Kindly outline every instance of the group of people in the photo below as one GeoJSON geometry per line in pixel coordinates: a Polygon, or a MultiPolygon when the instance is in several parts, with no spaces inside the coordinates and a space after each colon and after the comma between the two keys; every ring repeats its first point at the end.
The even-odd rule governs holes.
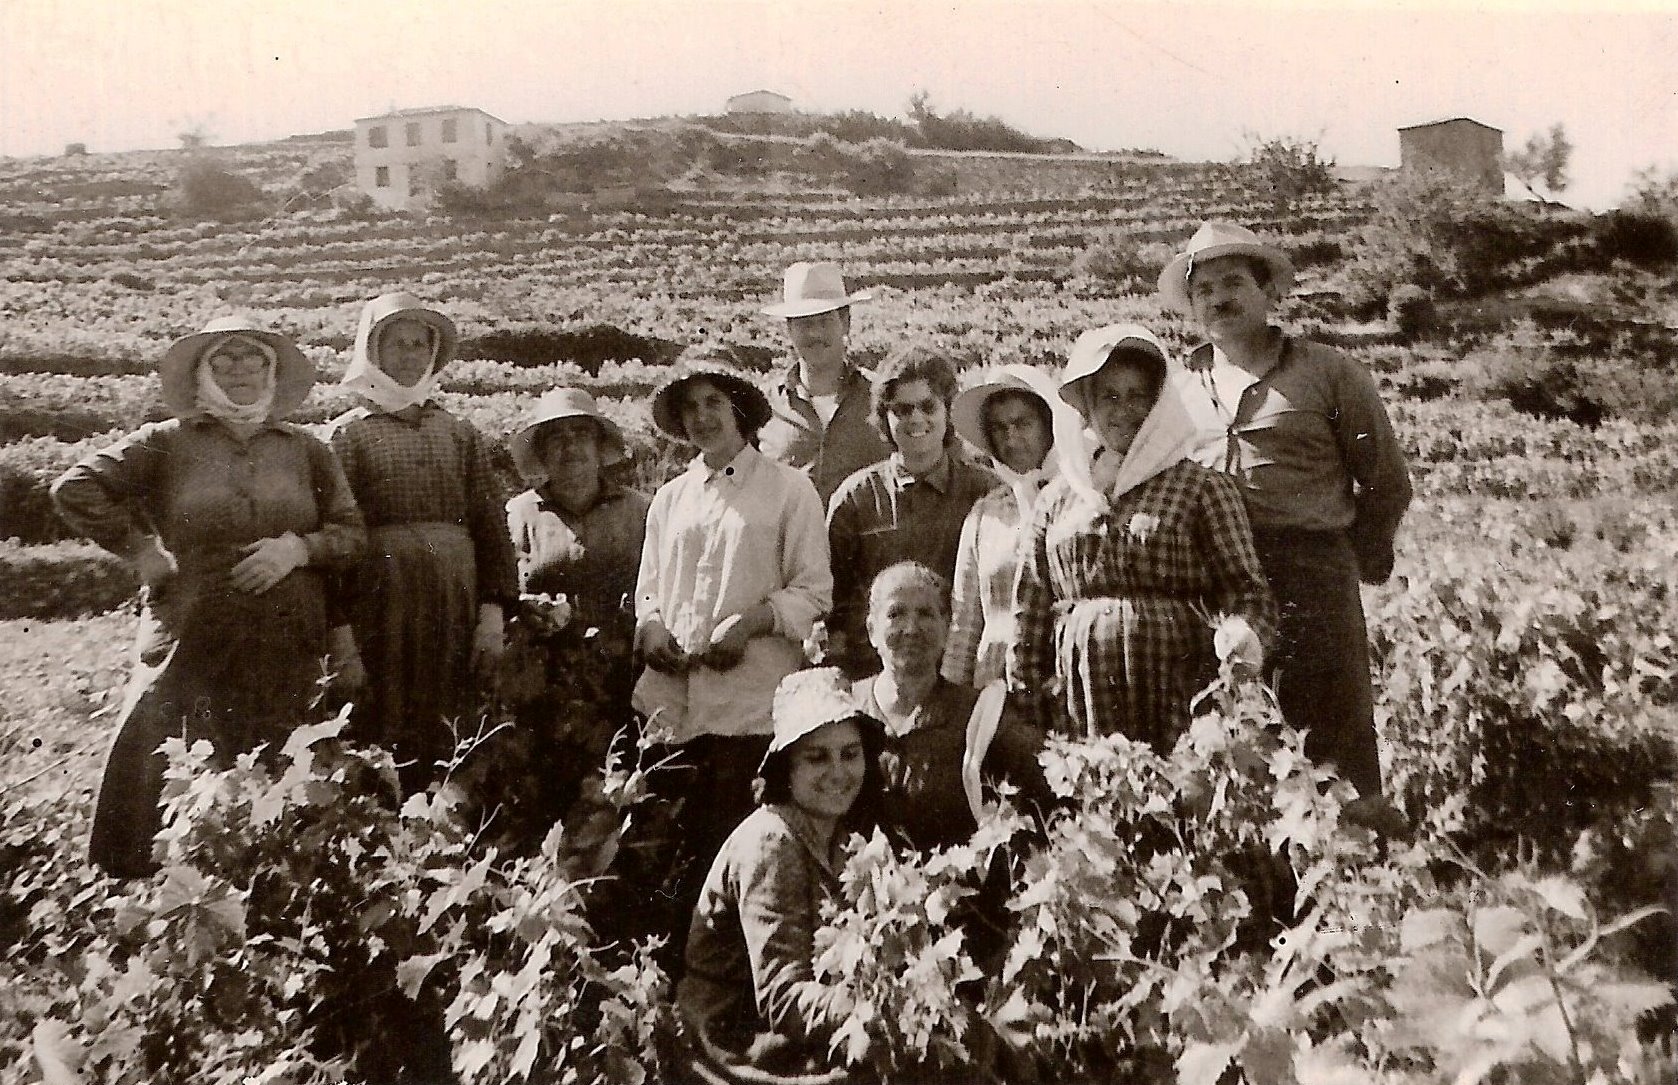
{"type": "Polygon", "coordinates": [[[812,971],[811,935],[850,829],[879,823],[907,847],[930,848],[967,839],[999,775],[1030,797],[1046,793],[1035,757],[1045,734],[1123,735],[1167,749],[1188,725],[1191,699],[1224,665],[1265,677],[1311,752],[1375,800],[1381,791],[1360,583],[1385,580],[1410,490],[1406,465],[1370,374],[1350,357],[1283,332],[1270,318],[1294,278],[1287,254],[1237,224],[1207,222],[1160,274],[1161,300],[1191,317],[1207,341],[1182,360],[1137,324],[1095,328],[1078,337],[1059,376],[1015,364],[962,391],[952,361],[933,347],[907,343],[867,371],[847,351],[855,293],[832,263],[795,263],[769,315],[784,319],[795,357],[766,389],[714,352],[679,363],[651,398],[653,427],[694,451],[692,463],[649,498],[611,480],[629,452],[618,428],[580,388],[549,391],[508,446],[530,489],[504,502],[488,439],[433,398],[458,337],[445,314],[406,293],[368,302],[344,382],[365,404],[332,423],[327,443],[283,420],[308,394],[314,367],[288,339],[244,320],[220,320],[172,345],[159,368],[171,420],[150,424],[72,468],[53,487],[64,518],[136,567],[146,593],[136,669],[99,791],[91,856],[118,876],[147,873],[161,777],[157,745],[170,734],[204,735],[226,757],[277,739],[301,719],[326,667],[351,694],[353,734],[396,752],[406,789],[427,787],[453,747],[449,721],[471,710],[471,691],[504,650],[504,616],[522,593],[567,595],[580,620],[625,632],[622,688],[636,719],[677,751],[685,773],[684,848],[699,878],[678,998],[711,1066],[799,1067],[837,1023],[812,971]]]}

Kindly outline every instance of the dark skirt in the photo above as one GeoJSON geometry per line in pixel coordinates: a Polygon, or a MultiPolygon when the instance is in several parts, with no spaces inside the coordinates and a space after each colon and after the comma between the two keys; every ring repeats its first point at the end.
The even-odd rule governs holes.
{"type": "Polygon", "coordinates": [[[264,595],[250,595],[221,587],[226,572],[218,569],[199,572],[189,568],[143,607],[136,643],[134,666],[117,732],[107,753],[94,814],[90,847],[91,861],[118,877],[141,877],[157,869],[151,857],[152,840],[161,822],[159,805],[166,760],[156,749],[168,737],[211,741],[221,764],[264,743],[277,748],[297,725],[306,720],[321,688],[326,650],[326,613],[321,575],[310,569],[297,570],[264,595]]]}
{"type": "Polygon", "coordinates": [[[459,524],[430,522],[376,527],[370,532],[370,553],[357,570],[353,614],[356,639],[368,677],[368,689],[351,714],[356,739],[387,748],[395,755],[406,792],[420,791],[441,774],[456,745],[455,730],[471,726],[463,718],[475,705],[475,689],[470,671],[471,644],[477,617],[475,550],[469,532],[459,524]]]}

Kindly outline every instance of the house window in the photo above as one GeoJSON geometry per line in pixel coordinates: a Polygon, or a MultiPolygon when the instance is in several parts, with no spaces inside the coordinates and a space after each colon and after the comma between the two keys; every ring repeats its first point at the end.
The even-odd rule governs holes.
{"type": "Polygon", "coordinates": [[[450,159],[444,159],[443,164],[443,176],[446,181],[454,181],[457,179],[458,167],[456,160],[450,159]]]}
{"type": "Polygon", "coordinates": [[[408,183],[407,190],[409,196],[416,196],[421,194],[422,184],[419,170],[410,168],[408,172],[408,183]]]}
{"type": "Polygon", "coordinates": [[[493,125],[487,122],[486,123],[485,129],[486,133],[486,144],[490,144],[493,143],[493,125]]]}
{"type": "Polygon", "coordinates": [[[387,130],[383,125],[370,127],[368,131],[368,145],[373,148],[383,148],[388,146],[387,130]]]}
{"type": "Polygon", "coordinates": [[[380,166],[375,168],[375,185],[378,187],[390,187],[390,171],[388,166],[380,166]]]}
{"type": "Polygon", "coordinates": [[[457,120],[452,118],[442,120],[441,137],[441,141],[445,143],[452,143],[457,142],[457,120]]]}
{"type": "Polygon", "coordinates": [[[406,141],[406,146],[419,146],[421,143],[421,125],[417,122],[410,122],[405,125],[406,141]]]}

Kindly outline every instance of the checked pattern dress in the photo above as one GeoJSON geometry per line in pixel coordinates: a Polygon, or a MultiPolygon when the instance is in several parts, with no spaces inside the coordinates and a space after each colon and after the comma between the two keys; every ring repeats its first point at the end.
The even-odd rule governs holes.
{"type": "Polygon", "coordinates": [[[1212,621],[1218,614],[1242,614],[1266,640],[1274,624],[1274,608],[1257,556],[1240,494],[1231,478],[1183,461],[1113,499],[1111,511],[1097,511],[1062,479],[1054,479],[1045,490],[1034,515],[1016,583],[1017,635],[1008,655],[1008,685],[1043,702],[1050,728],[1089,737],[1117,733],[1168,750],[1188,724],[1191,697],[1216,674],[1212,621]]]}

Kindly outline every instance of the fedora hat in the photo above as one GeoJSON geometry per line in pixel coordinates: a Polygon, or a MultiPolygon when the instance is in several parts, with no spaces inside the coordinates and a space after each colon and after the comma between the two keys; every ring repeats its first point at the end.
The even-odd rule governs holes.
{"type": "Polygon", "coordinates": [[[452,320],[440,311],[410,292],[398,291],[381,295],[366,302],[362,311],[355,352],[371,361],[379,329],[389,322],[398,319],[410,319],[431,327],[438,335],[438,349],[434,371],[439,372],[454,358],[458,345],[458,330],[452,320]]]}
{"type": "Polygon", "coordinates": [[[1187,282],[1196,263],[1231,255],[1243,255],[1257,259],[1267,265],[1279,296],[1286,295],[1293,283],[1294,269],[1291,260],[1283,251],[1262,241],[1252,230],[1235,223],[1215,220],[1203,223],[1181,252],[1172,257],[1160,274],[1157,285],[1160,296],[1167,306],[1184,313],[1191,312],[1187,282]]]}
{"type": "Polygon", "coordinates": [[[990,400],[1001,393],[1022,391],[1040,399],[1050,408],[1051,418],[1055,407],[1054,379],[1033,367],[1021,364],[1012,364],[999,368],[989,380],[960,392],[950,406],[951,422],[956,432],[970,444],[994,457],[985,425],[985,410],[990,400]]]}
{"type": "Polygon", "coordinates": [[[207,350],[225,338],[236,335],[260,341],[275,352],[275,391],[269,418],[283,419],[303,403],[316,378],[315,364],[288,338],[265,327],[252,316],[236,315],[213,319],[201,330],[178,339],[167,349],[159,365],[163,402],[173,416],[183,418],[197,414],[197,366],[207,350]]]}
{"type": "Polygon", "coordinates": [[[760,764],[760,771],[802,738],[831,723],[859,720],[878,725],[864,709],[855,694],[851,683],[837,666],[796,671],[783,678],[778,685],[772,699],[773,732],[769,746],[760,764]]]}
{"type": "Polygon", "coordinates": [[[602,413],[593,397],[585,390],[574,388],[556,388],[544,394],[528,418],[513,435],[509,443],[510,452],[518,470],[525,478],[537,478],[545,473],[541,461],[540,438],[544,427],[553,422],[568,418],[583,417],[594,420],[602,437],[602,466],[609,466],[628,459],[628,450],[619,427],[602,413]]]}
{"type": "Polygon", "coordinates": [[[712,355],[708,355],[680,368],[653,395],[652,415],[655,426],[669,437],[689,444],[681,418],[681,395],[689,383],[702,378],[711,381],[730,398],[739,417],[742,434],[758,431],[771,419],[773,412],[767,396],[753,381],[730,368],[725,362],[712,355]]]}
{"type": "Polygon", "coordinates": [[[783,302],[765,307],[760,311],[767,315],[790,318],[814,315],[842,308],[857,302],[871,300],[872,294],[866,291],[847,293],[839,265],[831,262],[797,262],[788,267],[784,275],[783,302]]]}
{"type": "Polygon", "coordinates": [[[1114,324],[1086,331],[1076,340],[1059,377],[1059,396],[1067,405],[1081,410],[1080,397],[1072,389],[1078,384],[1095,376],[1105,365],[1112,352],[1121,346],[1156,356],[1163,367],[1168,365],[1168,352],[1151,332],[1137,324],[1114,324]]]}

